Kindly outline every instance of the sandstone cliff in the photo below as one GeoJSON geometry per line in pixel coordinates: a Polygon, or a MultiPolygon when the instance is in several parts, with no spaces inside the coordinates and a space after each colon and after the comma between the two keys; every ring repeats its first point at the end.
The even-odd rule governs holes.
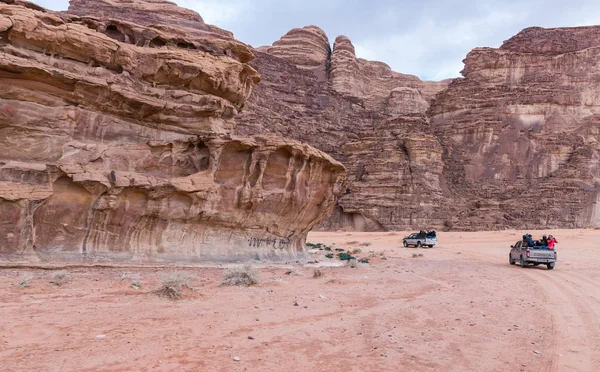
{"type": "Polygon", "coordinates": [[[599,116],[600,71],[597,62],[600,51],[600,27],[580,27],[552,29],[532,28],[523,31],[503,44],[499,49],[479,48],[472,51],[465,60],[464,78],[456,80],[434,100],[428,115],[445,150],[445,174],[457,198],[469,199],[463,212],[452,219],[456,228],[493,227],[561,227],[566,228],[600,226],[600,211],[597,204],[600,189],[598,159],[600,125],[599,116]]]}
{"type": "Polygon", "coordinates": [[[356,57],[353,45],[347,37],[339,36],[328,54],[329,40],[323,31],[313,26],[291,31],[271,47],[262,47],[255,51],[256,57],[250,64],[261,73],[262,81],[255,89],[237,120],[238,132],[247,134],[266,133],[277,133],[306,142],[330,154],[346,166],[348,173],[348,187],[331,217],[320,225],[319,229],[337,229],[347,227],[360,230],[393,230],[430,224],[438,227],[449,213],[439,205],[445,204],[442,155],[442,148],[425,115],[432,97],[450,82],[424,82],[414,76],[393,72],[390,67],[380,62],[367,61],[356,57]],[[308,49],[314,51],[305,56],[308,49]]]}
{"type": "Polygon", "coordinates": [[[304,29],[294,29],[271,47],[261,47],[250,64],[261,73],[263,80],[248,101],[247,108],[238,118],[239,131],[248,134],[268,132],[281,134],[307,142],[330,154],[347,167],[349,180],[347,192],[339,201],[334,214],[320,225],[321,229],[391,230],[430,227],[446,229],[476,230],[510,228],[539,228],[600,226],[600,210],[597,206],[600,188],[598,98],[600,75],[596,63],[600,46],[600,27],[547,29],[529,28],[507,41],[499,49],[477,48],[465,58],[464,78],[440,82],[424,82],[415,77],[394,72],[386,64],[358,59],[348,37],[338,36],[328,54],[329,40],[321,30],[310,26],[304,29]]]}
{"type": "Polygon", "coordinates": [[[54,13],[20,0],[1,0],[0,5],[0,207],[0,255],[5,259],[92,261],[167,262],[228,261],[252,258],[288,259],[303,251],[305,234],[332,209],[344,183],[344,167],[323,152],[301,143],[272,135],[238,136],[234,133],[235,118],[260,79],[258,73],[246,63],[254,57],[250,49],[227,32],[206,24],[198,14],[159,0],[73,0],[67,13],[54,13]]]}

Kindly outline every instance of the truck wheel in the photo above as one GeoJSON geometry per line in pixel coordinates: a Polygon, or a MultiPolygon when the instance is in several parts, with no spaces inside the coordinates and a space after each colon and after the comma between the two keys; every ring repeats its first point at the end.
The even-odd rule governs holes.
{"type": "Polygon", "coordinates": [[[515,265],[516,262],[515,261],[512,257],[510,253],[509,254],[509,264],[511,265],[515,265]]]}
{"type": "Polygon", "coordinates": [[[547,266],[548,270],[551,270],[555,268],[555,264],[554,262],[552,263],[548,263],[547,266]]]}
{"type": "Polygon", "coordinates": [[[417,243],[417,248],[421,248],[421,243],[419,240],[417,243]]]}
{"type": "Polygon", "coordinates": [[[403,241],[403,245],[406,249],[408,247],[408,243],[405,241],[403,241]]]}
{"type": "Polygon", "coordinates": [[[527,266],[527,262],[524,259],[522,255],[520,258],[520,265],[523,269],[524,268],[527,266]]]}

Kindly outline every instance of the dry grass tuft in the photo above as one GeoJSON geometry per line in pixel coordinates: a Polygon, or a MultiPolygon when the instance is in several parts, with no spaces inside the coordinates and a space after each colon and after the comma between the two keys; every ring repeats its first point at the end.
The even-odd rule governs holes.
{"type": "Polygon", "coordinates": [[[171,300],[178,300],[182,297],[184,288],[187,288],[193,290],[193,288],[189,282],[195,278],[187,272],[173,272],[167,274],[161,275],[161,286],[154,292],[159,296],[167,298],[171,300]]]}
{"type": "Polygon", "coordinates": [[[313,274],[313,278],[319,278],[323,277],[324,274],[323,273],[320,269],[314,269],[313,274]]]}
{"type": "Polygon", "coordinates": [[[360,244],[361,246],[368,247],[372,245],[372,243],[370,242],[364,242],[360,244]]]}
{"type": "Polygon", "coordinates": [[[120,280],[123,281],[130,281],[130,287],[134,289],[139,289],[142,287],[142,283],[141,279],[139,275],[130,273],[129,272],[125,272],[121,274],[120,280]]]}
{"type": "Polygon", "coordinates": [[[25,273],[23,274],[22,274],[17,285],[18,287],[23,288],[27,288],[30,286],[30,282],[34,279],[34,275],[30,273],[25,273]]]}
{"type": "Polygon", "coordinates": [[[255,269],[249,264],[243,265],[245,266],[227,269],[224,279],[222,280],[221,284],[225,286],[253,286],[259,284],[260,282],[259,272],[255,269]]]}
{"type": "Polygon", "coordinates": [[[70,273],[64,270],[60,270],[53,273],[52,276],[50,283],[54,284],[57,286],[62,286],[72,281],[72,277],[71,277],[70,273]]]}
{"type": "Polygon", "coordinates": [[[421,253],[413,253],[412,256],[412,258],[416,258],[423,257],[425,256],[421,253]]]}
{"type": "Polygon", "coordinates": [[[351,245],[359,244],[359,241],[350,241],[346,242],[346,244],[351,245]]]}

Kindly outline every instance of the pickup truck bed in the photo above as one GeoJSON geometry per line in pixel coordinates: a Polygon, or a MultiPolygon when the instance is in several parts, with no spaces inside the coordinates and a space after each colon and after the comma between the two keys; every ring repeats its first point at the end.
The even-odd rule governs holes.
{"type": "Polygon", "coordinates": [[[521,267],[525,267],[531,264],[537,266],[541,264],[545,264],[549,270],[554,269],[557,259],[557,251],[555,250],[543,249],[539,247],[527,247],[522,241],[518,241],[515,245],[511,246],[511,250],[509,254],[509,263],[512,265],[519,263],[521,267]]]}

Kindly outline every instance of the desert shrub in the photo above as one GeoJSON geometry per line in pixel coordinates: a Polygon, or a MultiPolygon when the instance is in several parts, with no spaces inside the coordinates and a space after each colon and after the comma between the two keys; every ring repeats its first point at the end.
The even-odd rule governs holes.
{"type": "Polygon", "coordinates": [[[255,269],[249,264],[239,267],[231,268],[226,270],[224,279],[222,281],[222,285],[229,286],[251,286],[259,284],[260,280],[259,276],[259,272],[255,269]]]}
{"type": "Polygon", "coordinates": [[[362,250],[360,249],[355,249],[350,252],[352,254],[358,254],[362,253],[362,250]]]}
{"type": "Polygon", "coordinates": [[[333,250],[329,247],[325,246],[324,249],[324,250],[328,251],[332,251],[333,250]]]}
{"type": "Polygon", "coordinates": [[[358,261],[361,263],[367,264],[369,263],[369,259],[365,258],[361,259],[358,261]]]}
{"type": "Polygon", "coordinates": [[[349,241],[345,244],[352,245],[357,244],[360,242],[358,241],[349,241]]]}
{"type": "Polygon", "coordinates": [[[358,266],[358,260],[354,259],[350,259],[348,262],[348,265],[352,268],[357,268],[358,266]]]}
{"type": "Polygon", "coordinates": [[[425,256],[421,253],[413,253],[412,256],[412,258],[416,258],[423,257],[425,256]]]}
{"type": "Polygon", "coordinates": [[[190,282],[194,277],[188,273],[184,272],[171,272],[160,276],[161,286],[154,291],[159,296],[167,298],[171,300],[177,300],[182,297],[184,288],[193,289],[190,282]]]}
{"type": "Polygon", "coordinates": [[[61,286],[66,284],[72,281],[72,279],[71,274],[64,270],[60,270],[60,271],[53,272],[52,277],[50,283],[54,284],[57,286],[61,286]]]}
{"type": "Polygon", "coordinates": [[[22,288],[26,288],[30,286],[30,282],[34,279],[34,275],[30,273],[23,273],[19,279],[19,281],[17,284],[18,287],[22,288]]]}
{"type": "Polygon", "coordinates": [[[348,261],[354,259],[355,259],[355,257],[347,253],[340,253],[337,255],[340,260],[344,261],[348,261]]]}
{"type": "Polygon", "coordinates": [[[284,272],[286,273],[285,274],[285,275],[296,276],[302,276],[305,274],[302,271],[295,269],[284,272]]]}
{"type": "Polygon", "coordinates": [[[367,247],[372,245],[372,243],[370,242],[364,242],[360,245],[363,246],[367,247]]]}
{"type": "Polygon", "coordinates": [[[336,248],[335,251],[339,252],[343,252],[346,250],[341,248],[336,248]]]}
{"type": "Polygon", "coordinates": [[[334,258],[334,256],[331,252],[330,254],[326,254],[325,257],[330,259],[334,258]]]}
{"type": "Polygon", "coordinates": [[[314,243],[307,242],[306,245],[308,247],[314,248],[318,248],[318,244],[314,244],[314,243]]]}
{"type": "Polygon", "coordinates": [[[313,274],[313,278],[321,278],[323,276],[323,272],[319,269],[314,269],[313,274]]]}
{"type": "Polygon", "coordinates": [[[136,278],[138,279],[132,279],[130,285],[131,288],[136,289],[136,290],[141,288],[142,286],[142,282],[140,278],[136,278]]]}
{"type": "Polygon", "coordinates": [[[138,289],[142,287],[142,283],[141,279],[139,275],[130,273],[129,272],[125,272],[121,274],[120,280],[123,281],[130,281],[130,287],[134,289],[138,289]]]}

